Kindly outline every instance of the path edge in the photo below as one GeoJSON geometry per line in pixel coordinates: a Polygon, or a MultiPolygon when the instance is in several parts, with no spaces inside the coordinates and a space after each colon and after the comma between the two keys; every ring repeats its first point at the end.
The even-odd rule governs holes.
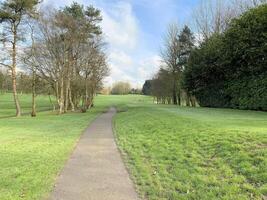
{"type": "Polygon", "coordinates": [[[141,200],[142,200],[141,195],[141,193],[139,189],[138,191],[137,183],[134,176],[132,175],[129,163],[127,161],[128,156],[119,145],[118,143],[117,132],[115,128],[115,118],[117,114],[118,114],[117,109],[114,105],[113,108],[115,108],[116,112],[115,114],[112,118],[112,131],[114,138],[114,139],[116,146],[117,149],[123,162],[123,164],[128,174],[130,179],[133,184],[134,189],[137,194],[138,199],[141,200]]]}
{"type": "Polygon", "coordinates": [[[86,131],[93,122],[102,114],[106,112],[109,108],[105,108],[96,115],[86,126],[81,132],[79,136],[74,143],[73,147],[72,148],[67,156],[67,159],[65,160],[63,165],[54,178],[52,187],[49,189],[48,193],[44,195],[42,199],[45,200],[49,200],[50,198],[51,193],[54,191],[58,177],[60,176],[65,166],[71,157],[74,151],[77,147],[78,144],[82,137],[85,133],[86,131]]]}

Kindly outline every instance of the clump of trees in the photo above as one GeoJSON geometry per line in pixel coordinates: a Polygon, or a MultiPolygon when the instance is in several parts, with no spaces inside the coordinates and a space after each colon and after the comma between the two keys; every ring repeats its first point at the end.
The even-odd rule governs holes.
{"type": "Polygon", "coordinates": [[[162,64],[158,72],[151,81],[151,93],[156,99],[158,103],[163,103],[193,106],[198,105],[212,107],[224,107],[244,109],[267,110],[267,98],[266,93],[267,89],[266,58],[267,53],[265,45],[266,41],[267,19],[267,4],[261,5],[264,1],[245,1],[232,7],[227,6],[216,0],[217,4],[206,4],[210,9],[199,9],[196,21],[198,29],[201,34],[201,40],[195,37],[189,27],[186,26],[180,31],[177,25],[171,25],[168,30],[163,50],[161,54],[162,60],[162,64]]]}
{"type": "Polygon", "coordinates": [[[195,105],[194,98],[191,97],[190,93],[182,87],[182,83],[183,73],[187,63],[190,54],[194,46],[194,41],[195,39],[192,32],[188,26],[184,26],[181,32],[176,24],[173,24],[169,26],[165,39],[163,48],[161,52],[162,61],[162,65],[158,72],[150,82],[151,84],[151,94],[157,99],[157,103],[182,105],[185,101],[186,105],[195,105]]]}
{"type": "Polygon", "coordinates": [[[52,94],[56,97],[58,111],[59,115],[69,110],[74,111],[78,109],[84,112],[94,105],[94,96],[102,87],[102,79],[108,75],[109,71],[106,60],[105,47],[102,37],[102,31],[100,25],[102,18],[100,11],[92,6],[85,7],[75,2],[71,5],[58,10],[53,9],[48,12],[37,11],[38,1],[30,0],[7,0],[1,3],[0,10],[0,20],[3,30],[2,39],[1,37],[3,51],[7,52],[2,58],[1,65],[11,71],[13,93],[17,111],[17,117],[21,114],[20,106],[17,94],[17,81],[18,76],[16,72],[17,65],[24,69],[23,76],[28,82],[20,82],[19,86],[20,88],[31,81],[32,103],[33,107],[32,116],[36,116],[35,103],[35,97],[38,92],[38,82],[46,85],[47,90],[41,92],[52,94]],[[11,47],[6,45],[7,41],[11,43],[11,47]],[[21,34],[27,30],[27,34],[21,34]],[[11,55],[7,54],[11,51],[11,55]]]}
{"type": "Polygon", "coordinates": [[[124,95],[129,94],[131,90],[131,86],[129,82],[125,82],[122,81],[114,83],[112,88],[111,90],[111,94],[118,95],[124,95]]]}
{"type": "Polygon", "coordinates": [[[244,109],[267,110],[267,56],[266,42],[267,38],[267,5],[262,5],[245,13],[240,17],[232,20],[227,30],[221,34],[214,34],[203,42],[200,47],[195,49],[191,54],[188,65],[185,72],[184,81],[184,86],[196,96],[201,106],[239,108],[244,109]]]}
{"type": "Polygon", "coordinates": [[[152,93],[152,80],[146,80],[142,88],[142,94],[145,95],[151,95],[152,93]]]}

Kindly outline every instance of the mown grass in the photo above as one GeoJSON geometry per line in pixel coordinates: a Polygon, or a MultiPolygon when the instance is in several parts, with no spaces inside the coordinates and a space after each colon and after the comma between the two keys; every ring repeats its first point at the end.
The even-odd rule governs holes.
{"type": "MultiPolygon", "coordinates": [[[[4,116],[0,120],[0,200],[35,200],[46,199],[53,186],[56,177],[64,165],[74,147],[82,132],[93,119],[104,111],[111,105],[118,105],[129,101],[137,102],[140,97],[134,96],[112,96],[108,97],[104,96],[99,96],[96,98],[95,107],[91,109],[86,113],[68,113],[60,116],[51,111],[39,112],[36,118],[31,118],[28,114],[19,118],[11,117],[15,112],[11,94],[0,95],[0,116],[4,116]]],[[[20,100],[24,112],[30,112],[31,99],[31,95],[21,95],[20,100]]],[[[49,97],[45,96],[39,96],[37,102],[38,109],[50,107],[49,97]]]]}
{"type": "MultiPolygon", "coordinates": [[[[41,200],[47,197],[53,186],[56,177],[64,165],[81,134],[91,120],[100,114],[110,106],[116,106],[119,111],[114,120],[114,126],[119,146],[125,155],[125,159],[141,196],[145,199],[231,199],[266,199],[267,191],[267,113],[251,111],[243,111],[224,109],[191,108],[157,105],[152,104],[151,98],[147,97],[130,95],[126,96],[96,96],[95,107],[86,113],[70,113],[60,116],[50,111],[38,113],[37,118],[31,118],[28,114],[20,118],[6,117],[15,112],[11,95],[1,95],[0,100],[0,114],[6,118],[0,118],[0,200],[41,200]]],[[[19,97],[25,111],[30,112],[30,96],[24,95],[19,97]]],[[[37,105],[41,107],[51,107],[48,97],[44,96],[39,98],[37,105]]]]}
{"type": "Polygon", "coordinates": [[[159,200],[184,199],[188,200],[211,199],[243,200],[248,199],[267,199],[267,113],[261,112],[224,109],[200,108],[192,108],[156,105],[129,104],[126,112],[117,113],[114,122],[118,143],[125,156],[126,161],[131,172],[140,194],[144,199],[159,200]]]}
{"type": "MultiPolygon", "coordinates": [[[[16,112],[15,110],[15,106],[12,93],[0,93],[0,118],[15,116],[16,112]]],[[[37,109],[37,111],[43,111],[48,110],[53,108],[53,106],[50,101],[49,98],[49,96],[43,95],[38,95],[36,98],[36,102],[38,106],[37,109]]],[[[19,101],[21,106],[22,112],[22,114],[27,114],[31,112],[31,95],[27,94],[19,94],[19,101]]],[[[54,99],[55,98],[51,97],[52,101],[54,101],[54,99]]]]}

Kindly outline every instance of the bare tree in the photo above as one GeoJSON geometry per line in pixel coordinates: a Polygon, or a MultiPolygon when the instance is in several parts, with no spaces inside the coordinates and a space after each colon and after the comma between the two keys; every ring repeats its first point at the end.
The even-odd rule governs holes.
{"type": "Polygon", "coordinates": [[[194,14],[193,17],[199,34],[201,34],[204,39],[209,38],[212,34],[217,33],[222,33],[228,26],[232,18],[233,18],[237,16],[236,7],[228,3],[228,1],[220,0],[201,0],[199,6],[194,10],[194,14]]]}
{"type": "Polygon", "coordinates": [[[225,31],[228,27],[232,19],[238,16],[249,9],[265,3],[267,3],[267,0],[232,0],[228,1],[222,0],[201,0],[198,7],[194,11],[193,17],[194,19],[195,25],[198,30],[198,32],[203,39],[209,38],[212,34],[217,33],[221,33],[225,31]]]}
{"type": "Polygon", "coordinates": [[[172,87],[172,101],[174,105],[179,104],[180,106],[180,89],[179,80],[181,77],[182,67],[184,66],[180,65],[181,51],[179,39],[179,34],[180,32],[177,24],[170,24],[168,28],[164,43],[163,49],[161,51],[161,56],[163,64],[164,67],[171,73],[172,87]]]}
{"type": "Polygon", "coordinates": [[[131,89],[131,86],[129,82],[120,81],[115,83],[114,82],[111,92],[112,94],[121,95],[129,94],[131,89]]]}
{"type": "Polygon", "coordinates": [[[267,2],[267,0],[233,0],[231,7],[232,6],[236,8],[236,14],[239,15],[251,8],[256,7],[262,4],[266,4],[267,2]]]}
{"type": "Polygon", "coordinates": [[[106,57],[104,51],[104,44],[101,37],[101,31],[98,24],[101,20],[100,11],[92,7],[87,7],[85,11],[81,5],[75,3],[74,4],[59,11],[55,10],[48,14],[41,16],[39,24],[39,32],[37,40],[38,43],[35,55],[35,59],[38,63],[37,72],[51,84],[58,102],[59,112],[61,114],[69,110],[73,111],[78,108],[82,98],[82,111],[84,112],[93,105],[93,98],[104,77],[107,75],[108,69],[106,62],[106,57]]]}
{"type": "Polygon", "coordinates": [[[35,27],[35,23],[34,21],[29,19],[27,25],[30,30],[31,45],[28,48],[24,49],[24,54],[22,57],[24,63],[27,67],[28,70],[30,70],[32,77],[32,110],[31,115],[32,117],[36,117],[36,80],[37,76],[36,72],[38,67],[38,64],[35,59],[36,58],[35,54],[37,50],[36,46],[34,33],[36,28],[35,27]]]}

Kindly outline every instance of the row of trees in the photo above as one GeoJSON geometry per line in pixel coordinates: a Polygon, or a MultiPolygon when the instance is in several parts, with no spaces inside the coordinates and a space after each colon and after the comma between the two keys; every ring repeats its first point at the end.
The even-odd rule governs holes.
{"type": "Polygon", "coordinates": [[[180,105],[185,104],[188,106],[196,106],[195,98],[188,91],[183,88],[182,82],[184,71],[190,55],[194,47],[195,41],[194,35],[188,26],[184,26],[181,32],[176,24],[169,25],[168,31],[165,38],[164,45],[161,52],[162,65],[157,73],[152,80],[147,80],[143,87],[143,94],[153,95],[156,99],[157,103],[170,104],[180,105]]]}
{"type": "MultiPolygon", "coordinates": [[[[33,81],[32,80],[32,75],[26,72],[20,71],[17,74],[16,80],[17,86],[17,93],[20,94],[26,93],[28,94],[32,93],[32,88],[31,86],[33,81]]],[[[1,93],[9,93],[11,90],[12,92],[12,79],[9,70],[0,70],[0,89],[1,93]]],[[[46,81],[39,77],[36,77],[35,84],[35,89],[36,95],[41,94],[48,94],[53,92],[49,91],[50,87],[47,83],[46,81]]]]}
{"type": "Polygon", "coordinates": [[[214,34],[202,43],[200,47],[196,49],[192,52],[186,69],[184,75],[184,87],[189,91],[196,96],[201,106],[216,107],[225,107],[245,109],[263,110],[267,110],[267,50],[266,46],[267,36],[267,4],[256,8],[245,13],[239,18],[232,20],[226,31],[222,34],[214,34]]]}
{"type": "Polygon", "coordinates": [[[11,71],[13,94],[17,112],[16,116],[20,116],[21,112],[17,91],[17,67],[21,68],[31,76],[32,84],[32,116],[36,116],[35,101],[37,82],[41,79],[45,84],[49,86],[47,93],[52,91],[57,100],[58,108],[58,112],[61,114],[71,110],[81,109],[84,112],[92,106],[95,93],[102,87],[102,80],[109,72],[106,60],[105,47],[102,37],[102,31],[99,25],[102,19],[100,11],[92,6],[86,7],[76,3],[59,10],[52,9],[48,12],[37,11],[37,7],[40,2],[33,0],[7,0],[1,3],[0,12],[0,20],[3,33],[1,36],[2,50],[7,53],[3,55],[1,65],[11,71]]]}
{"type": "Polygon", "coordinates": [[[111,94],[120,95],[122,95],[129,94],[131,90],[131,86],[129,82],[125,82],[122,81],[114,83],[112,88],[111,90],[111,94]]]}
{"type": "Polygon", "coordinates": [[[115,83],[114,83],[111,89],[110,93],[114,95],[118,95],[135,94],[141,94],[141,90],[137,88],[132,88],[129,82],[120,81],[115,83]]]}
{"type": "Polygon", "coordinates": [[[218,0],[216,1],[203,1],[199,9],[195,11],[196,17],[196,23],[199,34],[194,36],[188,25],[181,30],[174,24],[169,26],[161,53],[162,63],[160,69],[152,80],[147,80],[143,87],[143,93],[153,95],[156,99],[158,103],[163,103],[193,106],[200,104],[201,106],[224,107],[251,109],[262,109],[266,110],[266,93],[262,92],[266,90],[266,49],[264,45],[266,40],[266,5],[258,6],[267,1],[243,1],[240,5],[237,0],[235,5],[224,4],[223,1],[218,0]],[[249,10],[253,7],[257,7],[255,10],[249,10]]]}

